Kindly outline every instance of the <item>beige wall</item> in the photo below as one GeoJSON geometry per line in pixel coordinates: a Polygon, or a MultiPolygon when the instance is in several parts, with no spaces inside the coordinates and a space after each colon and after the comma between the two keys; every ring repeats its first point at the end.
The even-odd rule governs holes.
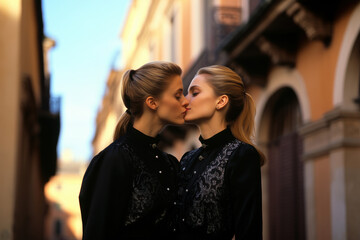
{"type": "Polygon", "coordinates": [[[330,168],[330,163],[328,157],[325,156],[314,159],[314,195],[316,214],[315,212],[316,226],[316,239],[321,240],[326,240],[331,239],[331,223],[330,192],[330,185],[331,181],[330,168]]]}
{"type": "Polygon", "coordinates": [[[122,30],[121,36],[123,44],[122,56],[124,68],[129,68],[129,66],[135,66],[136,68],[143,64],[139,63],[142,61],[148,61],[149,56],[148,56],[147,52],[143,50],[144,46],[143,40],[143,36],[139,36],[142,32],[143,26],[146,22],[151,2],[153,1],[141,0],[132,1],[128,14],[128,15],[122,30]]]}
{"type": "Polygon", "coordinates": [[[360,148],[356,149],[350,147],[345,153],[345,158],[347,160],[344,167],[346,172],[346,176],[345,180],[347,184],[345,190],[346,196],[352,196],[346,198],[346,202],[347,210],[346,208],[347,221],[347,225],[348,239],[351,240],[359,239],[360,237],[359,225],[360,221],[359,209],[360,197],[360,192],[358,188],[360,181],[360,173],[359,175],[360,167],[360,163],[359,159],[360,153],[360,148]]]}
{"type": "Polygon", "coordinates": [[[183,33],[182,36],[182,46],[179,46],[182,54],[179,64],[181,65],[184,72],[188,69],[185,69],[188,67],[190,62],[191,62],[191,37],[189,37],[189,36],[191,32],[192,24],[191,3],[192,2],[194,2],[190,0],[183,0],[182,3],[182,18],[183,20],[181,32],[183,33]]]}
{"type": "Polygon", "coordinates": [[[36,15],[37,6],[34,1],[16,0],[12,1],[0,0],[0,106],[2,113],[0,120],[1,131],[0,142],[0,234],[2,239],[40,239],[43,234],[43,224],[45,209],[43,190],[43,183],[40,160],[38,149],[38,127],[37,110],[40,105],[41,77],[39,56],[38,27],[38,19],[36,15]],[[33,96],[35,103],[31,100],[33,96]],[[26,78],[30,82],[24,81],[26,78]],[[28,88],[27,83],[31,84],[28,88]]]}
{"type": "Polygon", "coordinates": [[[15,182],[16,162],[17,156],[18,134],[19,111],[18,113],[20,99],[19,96],[20,86],[19,75],[20,69],[19,60],[20,52],[21,0],[14,0],[12,1],[0,0],[0,35],[0,103],[1,114],[0,123],[0,180],[0,236],[9,236],[9,240],[12,235],[13,216],[14,212],[15,182]]]}
{"type": "Polygon", "coordinates": [[[40,93],[40,82],[39,63],[38,48],[39,50],[37,35],[38,31],[36,21],[35,11],[34,7],[35,3],[32,1],[26,0],[22,0],[22,10],[23,8],[21,19],[21,37],[20,47],[21,54],[20,61],[20,65],[22,76],[19,77],[21,78],[26,75],[31,76],[32,80],[32,89],[33,89],[36,102],[39,103],[41,94],[40,93]]]}
{"type": "Polygon", "coordinates": [[[320,41],[310,41],[300,48],[298,54],[296,62],[297,63],[296,67],[304,79],[308,94],[309,102],[311,102],[311,120],[318,120],[327,112],[333,108],[333,92],[335,71],[339,54],[339,52],[346,26],[348,22],[351,12],[347,11],[340,16],[334,23],[331,45],[327,47],[320,41]]]}
{"type": "Polygon", "coordinates": [[[241,7],[241,5],[242,1],[240,0],[214,0],[214,5],[218,6],[233,7],[241,7]]]}
{"type": "Polygon", "coordinates": [[[109,145],[113,140],[114,131],[117,123],[118,119],[116,115],[113,111],[110,111],[105,121],[103,128],[99,133],[96,139],[96,140],[93,144],[93,154],[95,155],[97,154],[109,145]]]}
{"type": "Polygon", "coordinates": [[[96,133],[92,142],[93,150],[93,155],[97,154],[106,147],[113,141],[114,131],[118,121],[121,115],[124,111],[124,105],[122,101],[121,94],[121,87],[120,80],[122,76],[122,73],[114,70],[110,72],[108,77],[107,86],[106,92],[103,98],[101,107],[98,112],[96,122],[96,133]]]}
{"type": "Polygon", "coordinates": [[[205,12],[200,10],[205,8],[204,7],[204,2],[202,1],[190,1],[191,3],[190,10],[191,14],[190,19],[191,17],[190,25],[191,23],[191,27],[188,32],[190,35],[191,44],[190,48],[190,52],[191,56],[190,55],[190,60],[185,67],[185,70],[190,67],[192,63],[196,60],[201,53],[205,46],[204,40],[205,38],[205,30],[204,26],[205,26],[204,20],[205,12]]]}

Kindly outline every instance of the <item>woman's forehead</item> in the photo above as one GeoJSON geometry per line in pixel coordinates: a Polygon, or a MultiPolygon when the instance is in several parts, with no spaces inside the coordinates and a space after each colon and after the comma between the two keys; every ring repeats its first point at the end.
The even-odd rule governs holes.
{"type": "Polygon", "coordinates": [[[207,78],[207,74],[199,74],[201,75],[196,75],[193,79],[189,86],[189,89],[196,86],[201,86],[208,85],[207,78]]]}
{"type": "Polygon", "coordinates": [[[169,90],[169,88],[178,90],[179,88],[183,89],[183,87],[182,80],[180,76],[176,75],[172,80],[168,88],[169,90]]]}

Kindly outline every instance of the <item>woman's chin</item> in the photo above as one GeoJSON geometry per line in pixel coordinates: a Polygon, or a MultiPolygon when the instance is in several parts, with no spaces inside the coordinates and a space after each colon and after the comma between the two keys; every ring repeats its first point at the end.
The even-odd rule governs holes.
{"type": "Polygon", "coordinates": [[[169,122],[169,124],[174,125],[181,125],[185,123],[185,120],[181,118],[182,119],[178,119],[172,122],[169,122]]]}
{"type": "Polygon", "coordinates": [[[185,115],[184,121],[187,123],[192,123],[193,122],[191,118],[186,116],[185,115]]]}
{"type": "Polygon", "coordinates": [[[182,120],[177,122],[178,125],[181,125],[185,123],[185,120],[183,118],[182,120]]]}

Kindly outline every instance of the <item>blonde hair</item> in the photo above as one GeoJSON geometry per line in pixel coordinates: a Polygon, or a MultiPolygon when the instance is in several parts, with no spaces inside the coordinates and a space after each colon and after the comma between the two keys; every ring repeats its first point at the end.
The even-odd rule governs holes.
{"type": "Polygon", "coordinates": [[[162,61],[156,61],[145,64],[136,70],[127,70],[124,74],[122,80],[122,87],[121,91],[123,103],[127,109],[122,115],[115,129],[114,140],[125,134],[129,124],[132,124],[134,118],[142,116],[143,110],[143,105],[147,97],[151,96],[156,97],[160,97],[170,83],[173,76],[181,75],[182,71],[180,67],[174,63],[162,61]]]}
{"type": "Polygon", "coordinates": [[[242,78],[228,67],[217,65],[210,66],[199,69],[196,75],[203,74],[208,74],[206,78],[212,87],[217,96],[227,95],[229,99],[229,107],[225,116],[225,120],[230,126],[231,131],[236,138],[241,141],[251,145],[256,148],[260,156],[261,164],[264,165],[265,157],[262,152],[258,150],[252,142],[254,135],[255,104],[250,94],[246,93],[244,84],[242,78]]]}

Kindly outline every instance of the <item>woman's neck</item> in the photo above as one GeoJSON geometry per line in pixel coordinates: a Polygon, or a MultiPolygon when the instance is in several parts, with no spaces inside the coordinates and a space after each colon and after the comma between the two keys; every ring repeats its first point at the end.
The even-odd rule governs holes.
{"type": "Polygon", "coordinates": [[[144,134],[148,136],[155,137],[160,131],[164,126],[164,125],[160,123],[160,121],[156,117],[149,113],[144,113],[140,118],[134,119],[133,127],[144,134]]]}
{"type": "Polygon", "coordinates": [[[225,121],[220,121],[219,119],[215,119],[213,118],[208,121],[203,123],[199,123],[198,126],[200,130],[200,133],[203,139],[208,139],[215,135],[216,134],[226,129],[227,125],[225,121]]]}

